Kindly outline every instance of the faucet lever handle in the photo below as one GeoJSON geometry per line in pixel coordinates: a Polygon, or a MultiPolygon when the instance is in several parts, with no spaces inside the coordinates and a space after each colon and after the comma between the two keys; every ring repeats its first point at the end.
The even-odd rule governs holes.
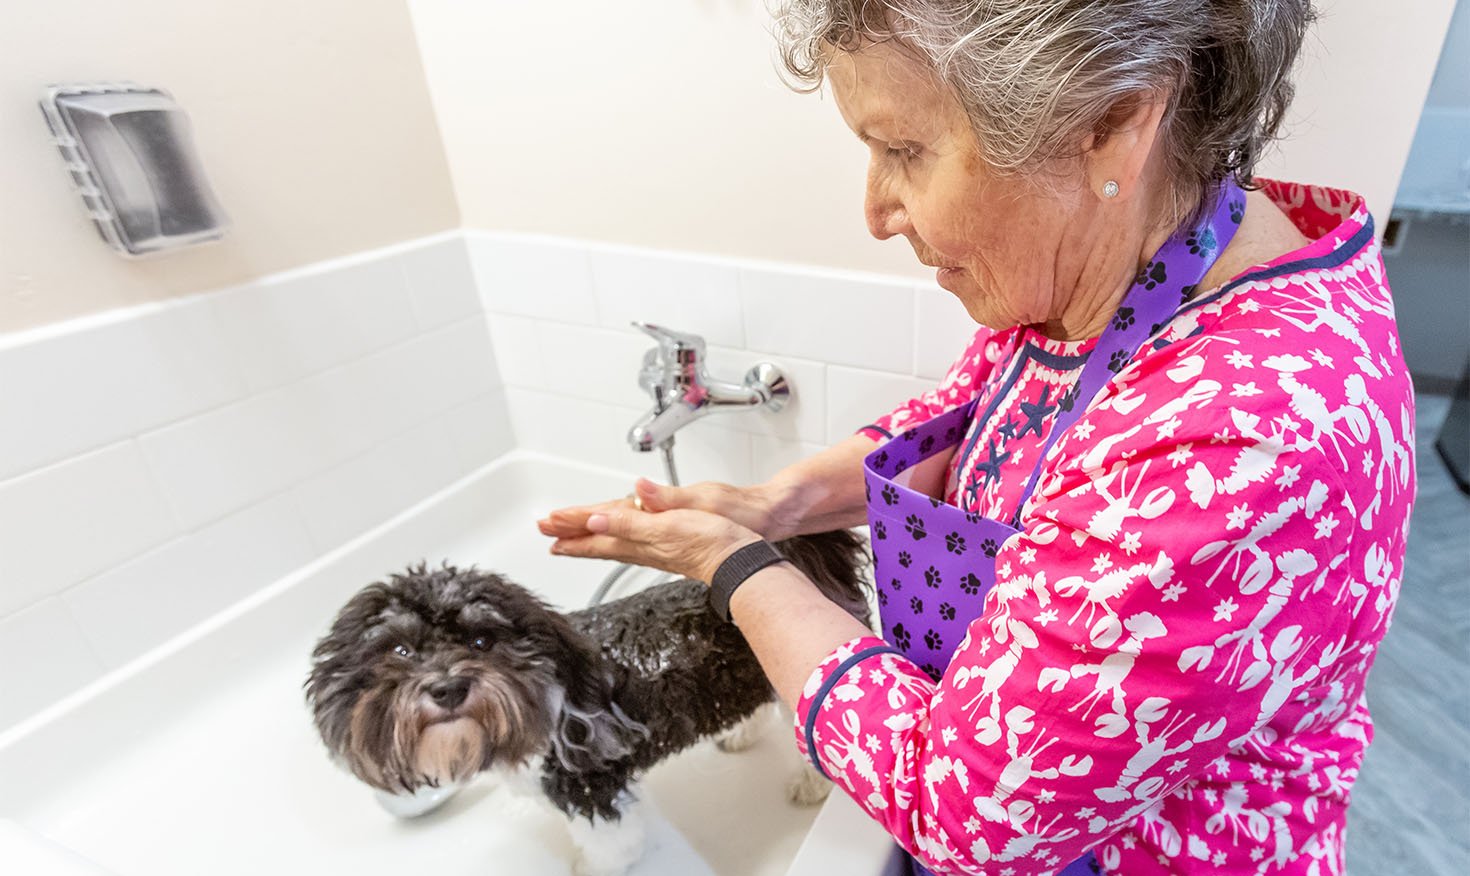
{"type": "Polygon", "coordinates": [[[666,362],[675,362],[681,359],[680,353],[692,352],[695,359],[703,359],[706,347],[705,340],[698,335],[678,331],[654,324],[635,321],[631,324],[658,341],[661,358],[666,362]]]}

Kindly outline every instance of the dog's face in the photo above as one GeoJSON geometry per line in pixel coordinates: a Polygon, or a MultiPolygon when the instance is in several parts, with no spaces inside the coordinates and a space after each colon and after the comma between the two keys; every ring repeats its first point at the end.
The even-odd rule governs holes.
{"type": "Polygon", "coordinates": [[[306,690],[319,732],[332,753],[365,783],[390,792],[410,791],[422,786],[461,781],[494,765],[517,765],[546,750],[561,723],[568,691],[563,663],[584,664],[591,658],[565,620],[523,589],[495,575],[446,567],[432,571],[420,566],[363,589],[347,603],[316,648],[306,690]]]}

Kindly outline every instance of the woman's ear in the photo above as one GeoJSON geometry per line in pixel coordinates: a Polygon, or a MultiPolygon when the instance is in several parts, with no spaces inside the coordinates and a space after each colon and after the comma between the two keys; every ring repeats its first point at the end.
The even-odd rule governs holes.
{"type": "Polygon", "coordinates": [[[1156,92],[1142,92],[1120,98],[1104,117],[1095,132],[1089,135],[1083,146],[1087,185],[1094,195],[1101,198],[1106,184],[1110,181],[1118,184],[1117,198],[1125,198],[1138,190],[1138,182],[1157,142],[1161,121],[1168,104],[1168,94],[1156,92]]]}

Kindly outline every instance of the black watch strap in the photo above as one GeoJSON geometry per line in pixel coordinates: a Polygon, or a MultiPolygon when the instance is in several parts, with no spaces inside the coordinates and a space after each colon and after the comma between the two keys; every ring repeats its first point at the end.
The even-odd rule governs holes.
{"type": "Polygon", "coordinates": [[[757,571],[786,559],[773,545],[766,541],[758,541],[739,548],[723,561],[715,572],[710,583],[709,600],[712,609],[723,622],[731,622],[729,604],[735,590],[757,571]]]}

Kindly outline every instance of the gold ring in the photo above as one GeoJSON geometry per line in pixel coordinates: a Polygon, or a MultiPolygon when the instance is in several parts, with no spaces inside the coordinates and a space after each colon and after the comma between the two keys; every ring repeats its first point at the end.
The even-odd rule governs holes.
{"type": "Polygon", "coordinates": [[[637,510],[641,511],[645,510],[640,496],[639,496],[634,492],[629,494],[624,498],[631,499],[634,506],[637,510]]]}

